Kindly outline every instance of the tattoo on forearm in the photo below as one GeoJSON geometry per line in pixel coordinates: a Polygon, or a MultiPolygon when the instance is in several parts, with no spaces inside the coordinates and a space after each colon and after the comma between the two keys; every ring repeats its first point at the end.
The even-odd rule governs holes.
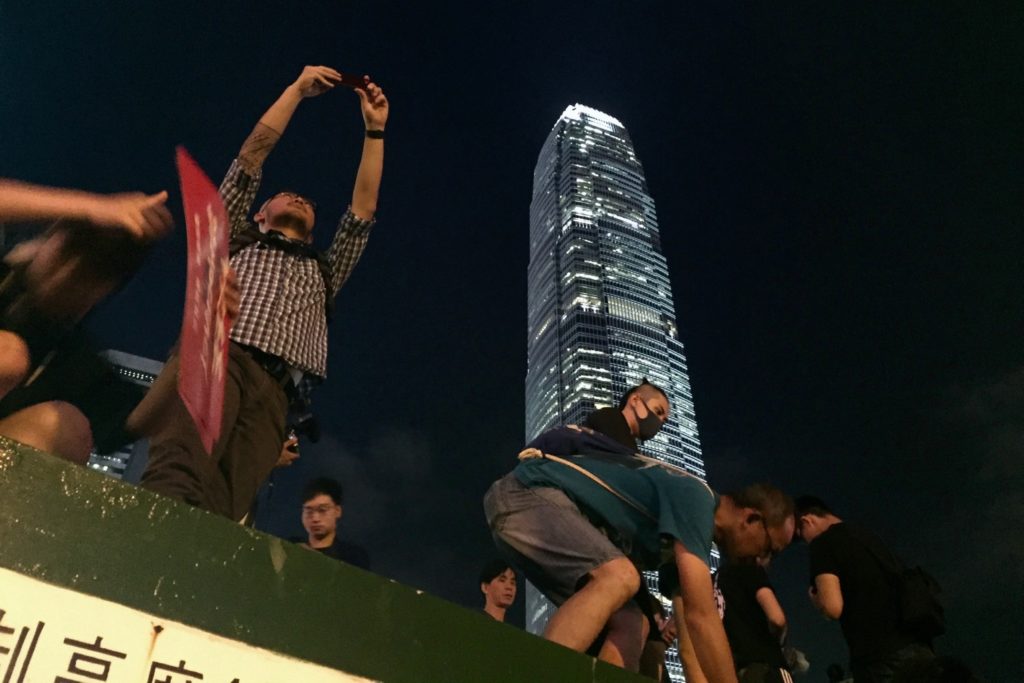
{"type": "Polygon", "coordinates": [[[252,173],[258,170],[280,138],[280,134],[262,123],[258,123],[243,144],[238,156],[239,162],[247,172],[252,173]]]}

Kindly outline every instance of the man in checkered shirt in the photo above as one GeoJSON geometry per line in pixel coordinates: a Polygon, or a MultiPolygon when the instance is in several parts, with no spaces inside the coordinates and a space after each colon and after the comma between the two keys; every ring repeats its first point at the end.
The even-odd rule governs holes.
{"type": "MultiPolygon", "coordinates": [[[[332,89],[343,77],[332,68],[308,65],[256,124],[219,188],[231,223],[232,264],[241,290],[241,310],[232,330],[221,435],[211,455],[205,453],[196,427],[176,392],[171,392],[150,447],[150,460],[141,482],[144,487],[239,521],[246,514],[261,483],[266,479],[279,457],[289,405],[305,399],[311,386],[325,378],[327,351],[327,316],[330,304],[360,258],[374,220],[383,163],[384,130],[390,108],[381,88],[365,78],[364,86],[356,89],[367,130],[350,206],[341,219],[327,253],[319,254],[310,247],[316,205],[299,194],[284,191],[271,195],[253,216],[255,226],[247,219],[260,185],[263,163],[280,138],[301,101],[332,89]]],[[[176,382],[178,359],[174,354],[152,390],[156,392],[176,382]]]]}

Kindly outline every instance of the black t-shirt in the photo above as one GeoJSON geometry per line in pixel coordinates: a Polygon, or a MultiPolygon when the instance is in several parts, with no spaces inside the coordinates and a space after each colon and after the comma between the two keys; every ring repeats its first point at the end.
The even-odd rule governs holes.
{"type": "Polygon", "coordinates": [[[843,601],[840,623],[850,651],[851,661],[855,663],[875,661],[912,642],[913,638],[900,632],[898,600],[889,577],[876,555],[892,559],[891,552],[871,532],[843,523],[836,523],[816,538],[809,544],[810,560],[810,579],[813,586],[816,575],[833,574],[839,578],[843,601]]]}
{"type": "Polygon", "coordinates": [[[754,563],[731,563],[722,567],[717,573],[715,582],[721,594],[724,607],[723,623],[732,652],[736,669],[741,669],[751,664],[760,663],[775,667],[785,668],[785,662],[778,639],[770,632],[768,619],[756,598],[757,592],[763,588],[772,589],[765,570],[754,563]]]}
{"type": "Polygon", "coordinates": [[[370,563],[367,551],[360,546],[353,543],[346,542],[336,538],[334,542],[331,546],[324,548],[316,548],[316,550],[324,555],[347,563],[365,570],[369,570],[370,563]]]}
{"type": "Polygon", "coordinates": [[[602,408],[591,413],[583,425],[613,439],[634,452],[638,450],[636,441],[630,432],[629,426],[621,411],[615,408],[602,408]]]}

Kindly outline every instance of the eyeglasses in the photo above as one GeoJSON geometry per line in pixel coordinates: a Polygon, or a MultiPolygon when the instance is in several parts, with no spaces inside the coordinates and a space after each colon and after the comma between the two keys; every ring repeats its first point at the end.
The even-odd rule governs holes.
{"type": "Polygon", "coordinates": [[[316,212],[317,206],[316,202],[295,192],[287,191],[276,193],[273,198],[280,197],[286,197],[290,199],[298,201],[307,205],[314,212],[316,212]]]}
{"type": "Polygon", "coordinates": [[[761,514],[760,519],[765,535],[765,542],[763,551],[758,557],[765,560],[772,560],[780,551],[775,548],[772,543],[772,539],[767,525],[765,517],[761,514]]]}
{"type": "Polygon", "coordinates": [[[312,516],[315,514],[325,515],[332,511],[337,506],[326,504],[316,506],[304,506],[302,509],[303,516],[312,516]]]}

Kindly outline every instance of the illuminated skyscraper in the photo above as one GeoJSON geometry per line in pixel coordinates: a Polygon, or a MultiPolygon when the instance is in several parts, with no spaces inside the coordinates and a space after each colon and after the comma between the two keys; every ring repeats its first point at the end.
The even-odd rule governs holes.
{"type": "MultiPolygon", "coordinates": [[[[646,379],[664,389],[672,406],[671,418],[655,438],[642,444],[645,454],[684,468],[703,479],[705,475],[686,363],[679,335],[666,261],[662,252],[655,206],[625,127],[612,116],[578,104],[565,109],[541,149],[535,169],[530,217],[530,258],[528,274],[528,368],[526,380],[526,440],[559,424],[580,423],[594,409],[616,405],[624,391],[646,379]]],[[[527,628],[538,633],[549,616],[545,599],[531,586],[527,585],[527,628]]],[[[681,675],[677,658],[669,666],[674,678],[681,675]]]]}
{"type": "MultiPolygon", "coordinates": [[[[144,439],[125,446],[115,453],[101,455],[95,452],[90,454],[88,466],[115,478],[135,483],[139,481],[148,456],[148,440],[144,439]]],[[[163,367],[163,363],[150,359],[114,350],[107,350],[100,354],[109,362],[123,379],[146,389],[150,387],[163,367]]]]}

